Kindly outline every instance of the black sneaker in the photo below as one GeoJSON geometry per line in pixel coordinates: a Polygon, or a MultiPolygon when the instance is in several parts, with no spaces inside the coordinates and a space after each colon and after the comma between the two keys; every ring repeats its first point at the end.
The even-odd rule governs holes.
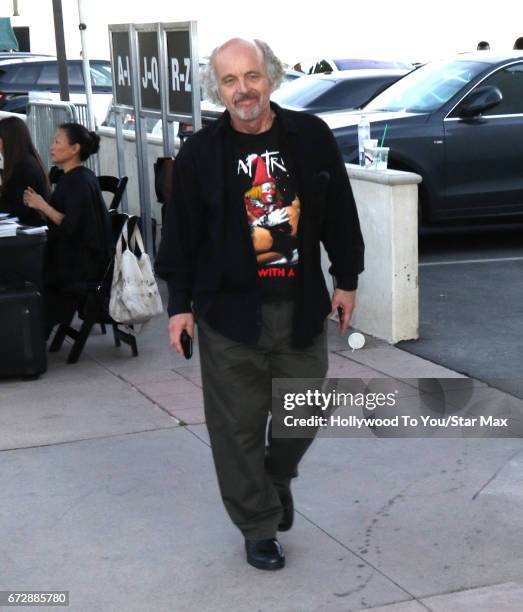
{"type": "Polygon", "coordinates": [[[283,568],[285,564],[285,557],[282,547],[276,538],[271,539],[257,540],[245,539],[245,546],[247,557],[247,562],[255,568],[265,570],[275,570],[283,568]]]}

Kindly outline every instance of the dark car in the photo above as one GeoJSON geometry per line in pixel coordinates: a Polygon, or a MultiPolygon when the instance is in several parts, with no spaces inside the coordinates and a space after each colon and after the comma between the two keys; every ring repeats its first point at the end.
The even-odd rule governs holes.
{"type": "Polygon", "coordinates": [[[409,72],[405,70],[376,70],[354,70],[340,71],[328,74],[320,74],[304,76],[278,89],[271,97],[276,103],[287,108],[315,113],[339,110],[357,109],[368,103],[371,99],[409,72]]]}
{"type": "MultiPolygon", "coordinates": [[[[26,56],[28,57],[0,58],[0,110],[25,114],[29,92],[59,92],[59,86],[57,62],[55,58],[43,56],[26,56]]],[[[111,94],[112,90],[112,83],[110,62],[105,60],[90,60],[91,78],[93,93],[111,94]]],[[[67,60],[69,87],[71,93],[85,93],[85,85],[83,75],[82,60],[67,60]]]]}
{"type": "Polygon", "coordinates": [[[462,54],[448,61],[432,62],[407,75],[375,98],[358,113],[328,113],[322,115],[332,129],[346,162],[357,163],[358,153],[357,128],[362,113],[368,117],[371,127],[371,137],[380,139],[387,124],[386,146],[390,147],[389,167],[419,173],[424,180],[420,188],[420,208],[423,224],[443,222],[493,219],[510,221],[523,215],[523,50],[501,56],[484,51],[478,53],[462,54]]]}
{"type": "Polygon", "coordinates": [[[412,70],[415,66],[409,62],[390,60],[364,59],[362,58],[340,58],[336,59],[328,58],[317,58],[303,60],[294,65],[294,68],[306,74],[312,74],[327,73],[348,70],[371,69],[397,69],[412,70]]]}
{"type": "Polygon", "coordinates": [[[285,69],[283,80],[283,83],[288,83],[293,81],[304,76],[302,72],[296,70],[290,69],[285,69]]]}

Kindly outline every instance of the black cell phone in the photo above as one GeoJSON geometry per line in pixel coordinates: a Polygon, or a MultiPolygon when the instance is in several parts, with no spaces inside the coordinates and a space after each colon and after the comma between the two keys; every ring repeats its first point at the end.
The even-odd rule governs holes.
{"type": "Polygon", "coordinates": [[[184,328],[181,334],[180,339],[184,355],[186,359],[190,359],[192,357],[193,347],[192,337],[188,333],[184,328]]]}

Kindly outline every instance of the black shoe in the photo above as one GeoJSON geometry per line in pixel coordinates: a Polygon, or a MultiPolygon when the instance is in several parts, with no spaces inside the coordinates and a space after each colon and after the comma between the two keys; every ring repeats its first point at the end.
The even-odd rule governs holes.
{"type": "Polygon", "coordinates": [[[245,539],[245,547],[247,555],[247,562],[251,565],[258,569],[267,570],[275,570],[283,568],[285,564],[285,558],[283,549],[277,539],[273,539],[255,540],[245,539]]]}
{"type": "Polygon", "coordinates": [[[286,531],[290,530],[293,524],[294,516],[294,510],[293,499],[290,487],[286,487],[288,488],[282,490],[278,490],[278,494],[282,505],[283,513],[282,518],[278,526],[278,531],[286,531]]]}

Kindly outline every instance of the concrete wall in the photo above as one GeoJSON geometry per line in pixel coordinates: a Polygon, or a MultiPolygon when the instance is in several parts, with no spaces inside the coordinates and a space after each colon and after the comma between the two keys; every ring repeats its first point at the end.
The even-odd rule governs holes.
{"type": "Polygon", "coordinates": [[[380,171],[347,164],[347,168],[356,202],[366,249],[365,256],[365,271],[360,275],[357,296],[357,306],[352,323],[355,328],[393,343],[405,340],[418,338],[419,328],[418,271],[418,185],[422,178],[416,174],[389,170],[380,171]]]}

